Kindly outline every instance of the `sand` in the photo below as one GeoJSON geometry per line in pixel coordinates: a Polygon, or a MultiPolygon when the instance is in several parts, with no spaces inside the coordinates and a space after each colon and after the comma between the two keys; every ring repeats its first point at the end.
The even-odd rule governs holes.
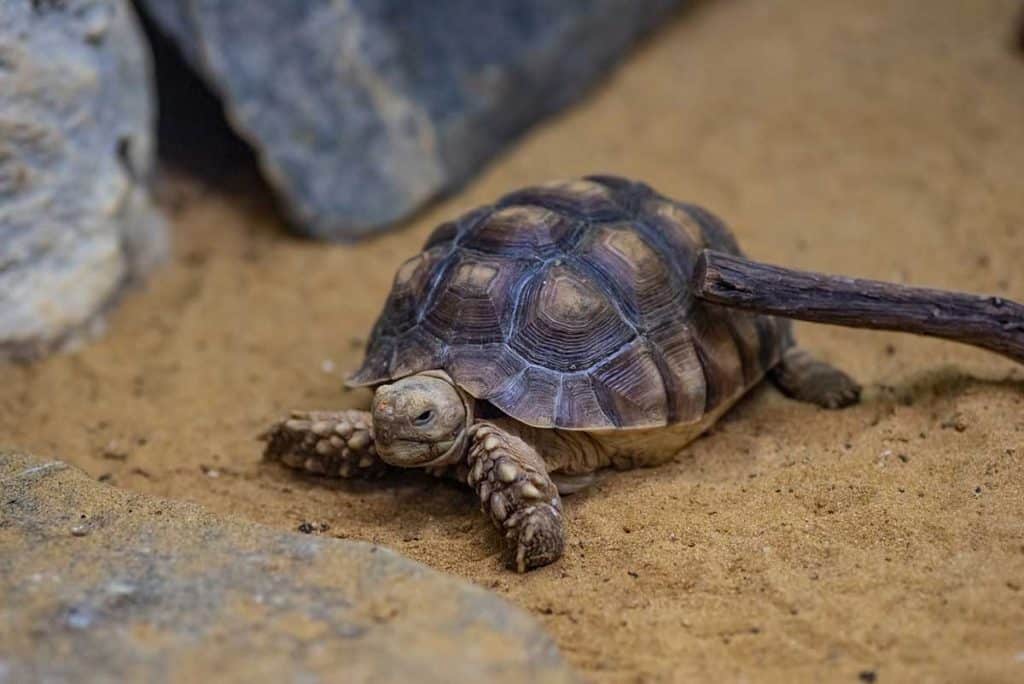
{"type": "Polygon", "coordinates": [[[354,367],[397,265],[413,253],[435,223],[523,184],[599,171],[642,178],[665,193],[704,204],[729,220],[748,254],[787,265],[1024,299],[1024,58],[1012,48],[1018,2],[964,0],[832,2],[724,0],[696,4],[669,23],[585,102],[533,131],[458,193],[387,236],[353,246],[313,244],[288,236],[263,186],[244,168],[213,183],[171,168],[160,183],[174,223],[175,258],[113,313],[102,341],[34,365],[4,368],[0,396],[0,442],[66,459],[116,486],[199,502],[215,511],[293,530],[308,521],[321,534],[374,541],[501,593],[542,620],[573,664],[592,681],[1007,681],[1024,681],[1024,371],[1003,358],[954,344],[906,336],[799,325],[802,343],[860,378],[867,389],[859,407],[833,413],[787,400],[771,387],[758,387],[710,433],[661,468],[606,475],[594,489],[565,500],[570,543],[561,563],[520,577],[500,567],[499,542],[466,490],[413,473],[376,483],[317,481],[260,462],[256,433],[288,408],[363,407],[369,395],[339,390],[344,372],[354,367]]]}

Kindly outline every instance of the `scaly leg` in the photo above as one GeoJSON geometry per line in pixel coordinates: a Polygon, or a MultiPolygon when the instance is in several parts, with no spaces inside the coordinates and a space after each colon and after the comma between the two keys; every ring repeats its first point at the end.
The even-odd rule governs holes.
{"type": "Polygon", "coordinates": [[[860,397],[861,387],[844,372],[818,359],[802,348],[793,346],[785,352],[781,361],[770,371],[770,375],[780,390],[789,397],[831,409],[841,408],[857,403],[860,397]]]}
{"type": "Polygon", "coordinates": [[[557,488],[547,473],[544,462],[534,449],[518,437],[492,423],[482,422],[469,427],[471,442],[467,463],[469,470],[467,481],[480,498],[482,510],[505,537],[507,566],[520,572],[548,564],[561,557],[564,547],[564,534],[560,500],[557,488]]]}
{"type": "Polygon", "coordinates": [[[276,423],[260,436],[266,442],[264,460],[280,462],[289,467],[331,477],[373,476],[381,473],[387,467],[375,452],[372,428],[372,419],[369,412],[356,410],[313,412],[293,411],[289,419],[276,423]]]}

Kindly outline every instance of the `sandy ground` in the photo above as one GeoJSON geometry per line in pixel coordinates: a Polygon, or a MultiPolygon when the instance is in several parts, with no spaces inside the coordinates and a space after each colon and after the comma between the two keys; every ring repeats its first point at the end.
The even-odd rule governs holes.
{"type": "Polygon", "coordinates": [[[28,367],[5,368],[0,393],[0,441],[67,460],[118,486],[200,502],[214,510],[293,530],[305,521],[325,524],[327,535],[371,540],[502,593],[543,620],[573,664],[595,681],[713,680],[718,681],[1024,681],[1024,371],[1003,359],[951,343],[803,325],[797,329],[805,344],[859,377],[868,390],[861,406],[833,413],[786,400],[770,387],[759,388],[712,431],[663,468],[608,475],[593,490],[566,500],[570,545],[561,563],[520,577],[499,566],[499,542],[467,491],[412,474],[374,483],[324,483],[260,463],[256,433],[287,408],[363,406],[369,395],[339,391],[344,371],[354,366],[395,269],[442,219],[527,183],[603,170],[641,178],[668,194],[706,204],[731,222],[748,254],[793,266],[1024,298],[1024,57],[1011,51],[1016,2],[964,0],[832,2],[719,0],[683,12],[582,105],[532,132],[466,188],[395,233],[355,246],[312,244],[287,236],[262,186],[243,174],[211,185],[173,174],[162,193],[173,198],[176,256],[145,288],[130,295],[111,318],[107,337],[85,349],[28,367]]]}

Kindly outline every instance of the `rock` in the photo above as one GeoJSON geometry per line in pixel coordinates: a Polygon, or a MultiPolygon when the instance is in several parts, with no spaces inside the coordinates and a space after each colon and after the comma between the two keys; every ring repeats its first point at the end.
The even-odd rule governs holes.
{"type": "Polygon", "coordinates": [[[302,2],[224,2],[220,0],[143,0],[143,4],[221,96],[233,125],[256,149],[266,176],[279,192],[298,229],[312,236],[343,239],[376,230],[409,215],[424,203],[463,180],[530,124],[576,99],[612,65],[640,34],[657,23],[678,0],[440,0],[426,3],[403,0],[306,0],[302,2]]]}
{"type": "Polygon", "coordinates": [[[141,9],[158,23],[162,31],[172,39],[184,56],[193,66],[197,66],[201,63],[189,14],[190,10],[187,2],[179,0],[158,0],[147,4],[141,9]]]}
{"type": "Polygon", "coordinates": [[[165,225],[150,204],[145,184],[153,163],[154,108],[151,89],[149,56],[131,6],[119,0],[6,0],[0,4],[0,356],[33,356],[88,329],[128,282],[134,280],[161,258],[166,249],[165,225]]]}
{"type": "Polygon", "coordinates": [[[0,452],[0,673],[0,681],[278,681],[567,682],[576,680],[549,638],[530,617],[493,594],[370,544],[275,530],[259,525],[217,517],[192,504],[163,500],[102,485],[61,461],[43,462],[18,454],[0,452]]]}

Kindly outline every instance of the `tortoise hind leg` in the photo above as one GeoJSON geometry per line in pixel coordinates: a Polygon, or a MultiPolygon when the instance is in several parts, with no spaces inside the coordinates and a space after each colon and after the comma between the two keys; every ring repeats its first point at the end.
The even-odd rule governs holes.
{"type": "Polygon", "coordinates": [[[805,350],[797,346],[792,346],[784,352],[782,360],[768,373],[781,392],[794,399],[815,404],[824,408],[835,409],[849,406],[859,401],[861,389],[860,385],[844,372],[816,358],[805,350]]]}
{"type": "Polygon", "coordinates": [[[477,492],[483,511],[505,538],[505,561],[509,567],[519,572],[549,564],[561,557],[564,549],[564,533],[558,489],[548,474],[544,461],[532,447],[518,437],[492,423],[480,422],[470,428],[471,445],[467,462],[469,469],[466,482],[477,492]]]}

